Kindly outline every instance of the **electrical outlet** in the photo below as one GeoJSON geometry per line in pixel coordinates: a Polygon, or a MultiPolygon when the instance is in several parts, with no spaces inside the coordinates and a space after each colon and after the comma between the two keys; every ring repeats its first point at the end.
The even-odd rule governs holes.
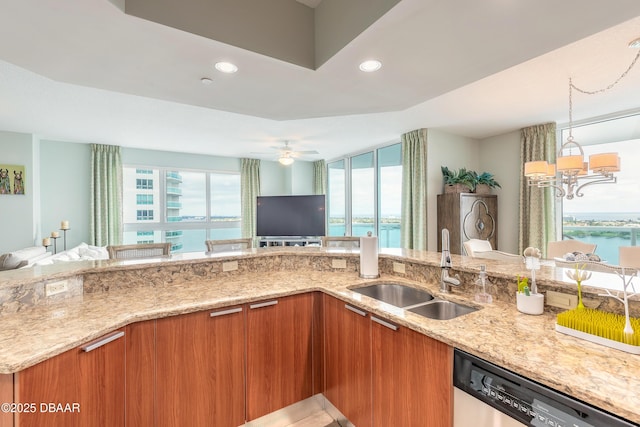
{"type": "Polygon", "coordinates": [[[346,264],[346,259],[332,259],[332,268],[337,269],[346,269],[347,263],[346,264]]]}
{"type": "Polygon", "coordinates": [[[393,270],[396,274],[397,273],[405,274],[406,270],[405,269],[405,264],[397,262],[393,262],[393,270]]]}
{"type": "Polygon", "coordinates": [[[222,265],[222,271],[225,272],[233,271],[238,270],[238,262],[236,261],[230,261],[228,262],[224,262],[222,265]]]}
{"type": "Polygon", "coordinates": [[[578,300],[577,295],[568,294],[552,291],[546,291],[546,304],[552,306],[560,308],[568,309],[572,309],[577,307],[578,300]]]}
{"type": "Polygon", "coordinates": [[[62,280],[60,281],[52,282],[45,284],[45,296],[47,297],[63,293],[68,291],[68,280],[62,280]]]}

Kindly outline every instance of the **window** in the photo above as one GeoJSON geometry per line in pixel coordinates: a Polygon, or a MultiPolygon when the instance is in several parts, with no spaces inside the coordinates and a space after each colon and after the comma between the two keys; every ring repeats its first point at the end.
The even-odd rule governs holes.
{"type": "MultiPolygon", "coordinates": [[[[640,180],[640,170],[634,166],[640,161],[640,115],[636,115],[584,125],[573,129],[574,138],[583,146],[586,161],[590,154],[612,152],[617,152],[621,158],[621,171],[616,173],[617,184],[595,184],[583,188],[584,197],[576,197],[571,200],[563,199],[558,202],[562,204],[562,239],[577,239],[585,242],[597,244],[595,253],[611,264],[618,264],[618,251],[620,246],[634,246],[638,244],[638,232],[640,225],[640,204],[635,196],[637,192],[637,184],[640,180]]],[[[562,141],[566,141],[568,129],[562,131],[562,141]]]]}
{"type": "Polygon", "coordinates": [[[137,210],[136,213],[136,220],[139,221],[146,221],[153,220],[154,218],[154,211],[152,210],[137,210]]]}
{"type": "Polygon", "coordinates": [[[172,252],[206,251],[204,240],[209,239],[241,238],[240,219],[240,175],[236,173],[220,173],[208,171],[181,170],[158,168],[149,169],[126,166],[123,169],[123,190],[124,244],[159,242],[172,242],[172,252]]]}
{"type": "Polygon", "coordinates": [[[153,194],[137,194],[136,197],[136,203],[139,205],[153,205],[153,194]]]}
{"type": "Polygon", "coordinates": [[[400,144],[395,144],[383,148],[328,163],[328,229],[328,235],[339,236],[343,235],[364,236],[370,231],[379,238],[379,247],[400,247],[400,222],[402,173],[400,144]]]}
{"type": "Polygon", "coordinates": [[[346,215],[345,204],[346,198],[345,191],[346,187],[345,176],[345,158],[337,161],[329,163],[327,166],[328,170],[327,207],[328,227],[327,234],[331,236],[342,236],[346,235],[346,215]]]}
{"type": "Polygon", "coordinates": [[[149,179],[136,179],[136,188],[139,189],[153,189],[153,180],[149,179]]]}

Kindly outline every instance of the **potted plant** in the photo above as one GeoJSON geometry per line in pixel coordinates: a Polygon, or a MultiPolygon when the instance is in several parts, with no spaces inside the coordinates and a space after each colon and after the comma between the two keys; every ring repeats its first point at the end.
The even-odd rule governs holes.
{"type": "Polygon", "coordinates": [[[474,185],[475,193],[480,194],[489,194],[493,188],[501,188],[500,184],[494,179],[494,175],[488,172],[484,172],[478,175],[474,173],[475,175],[475,181],[474,185]]]}
{"type": "Polygon", "coordinates": [[[475,178],[474,173],[465,168],[461,168],[457,171],[453,170],[449,170],[446,166],[441,166],[441,170],[443,175],[444,187],[444,193],[453,193],[472,192],[474,188],[475,178]]]}

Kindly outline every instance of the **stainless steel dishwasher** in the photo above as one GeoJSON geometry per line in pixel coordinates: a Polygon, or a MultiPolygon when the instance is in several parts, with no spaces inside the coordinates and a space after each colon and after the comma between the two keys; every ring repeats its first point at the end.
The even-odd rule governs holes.
{"type": "Polygon", "coordinates": [[[456,349],[454,355],[454,427],[515,427],[519,426],[554,427],[630,427],[639,425],[625,420],[502,368],[460,350],[456,349]]]}

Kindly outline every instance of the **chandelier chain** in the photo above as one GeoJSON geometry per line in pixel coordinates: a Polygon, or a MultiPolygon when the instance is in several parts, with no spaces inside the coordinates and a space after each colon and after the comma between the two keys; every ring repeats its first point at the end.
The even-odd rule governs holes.
{"type": "Polygon", "coordinates": [[[583,90],[572,84],[570,79],[570,86],[574,89],[581,93],[591,95],[604,92],[611,89],[621,81],[630,71],[634,66],[640,57],[640,49],[634,59],[629,66],[615,81],[604,88],[592,91],[583,90]]]}

